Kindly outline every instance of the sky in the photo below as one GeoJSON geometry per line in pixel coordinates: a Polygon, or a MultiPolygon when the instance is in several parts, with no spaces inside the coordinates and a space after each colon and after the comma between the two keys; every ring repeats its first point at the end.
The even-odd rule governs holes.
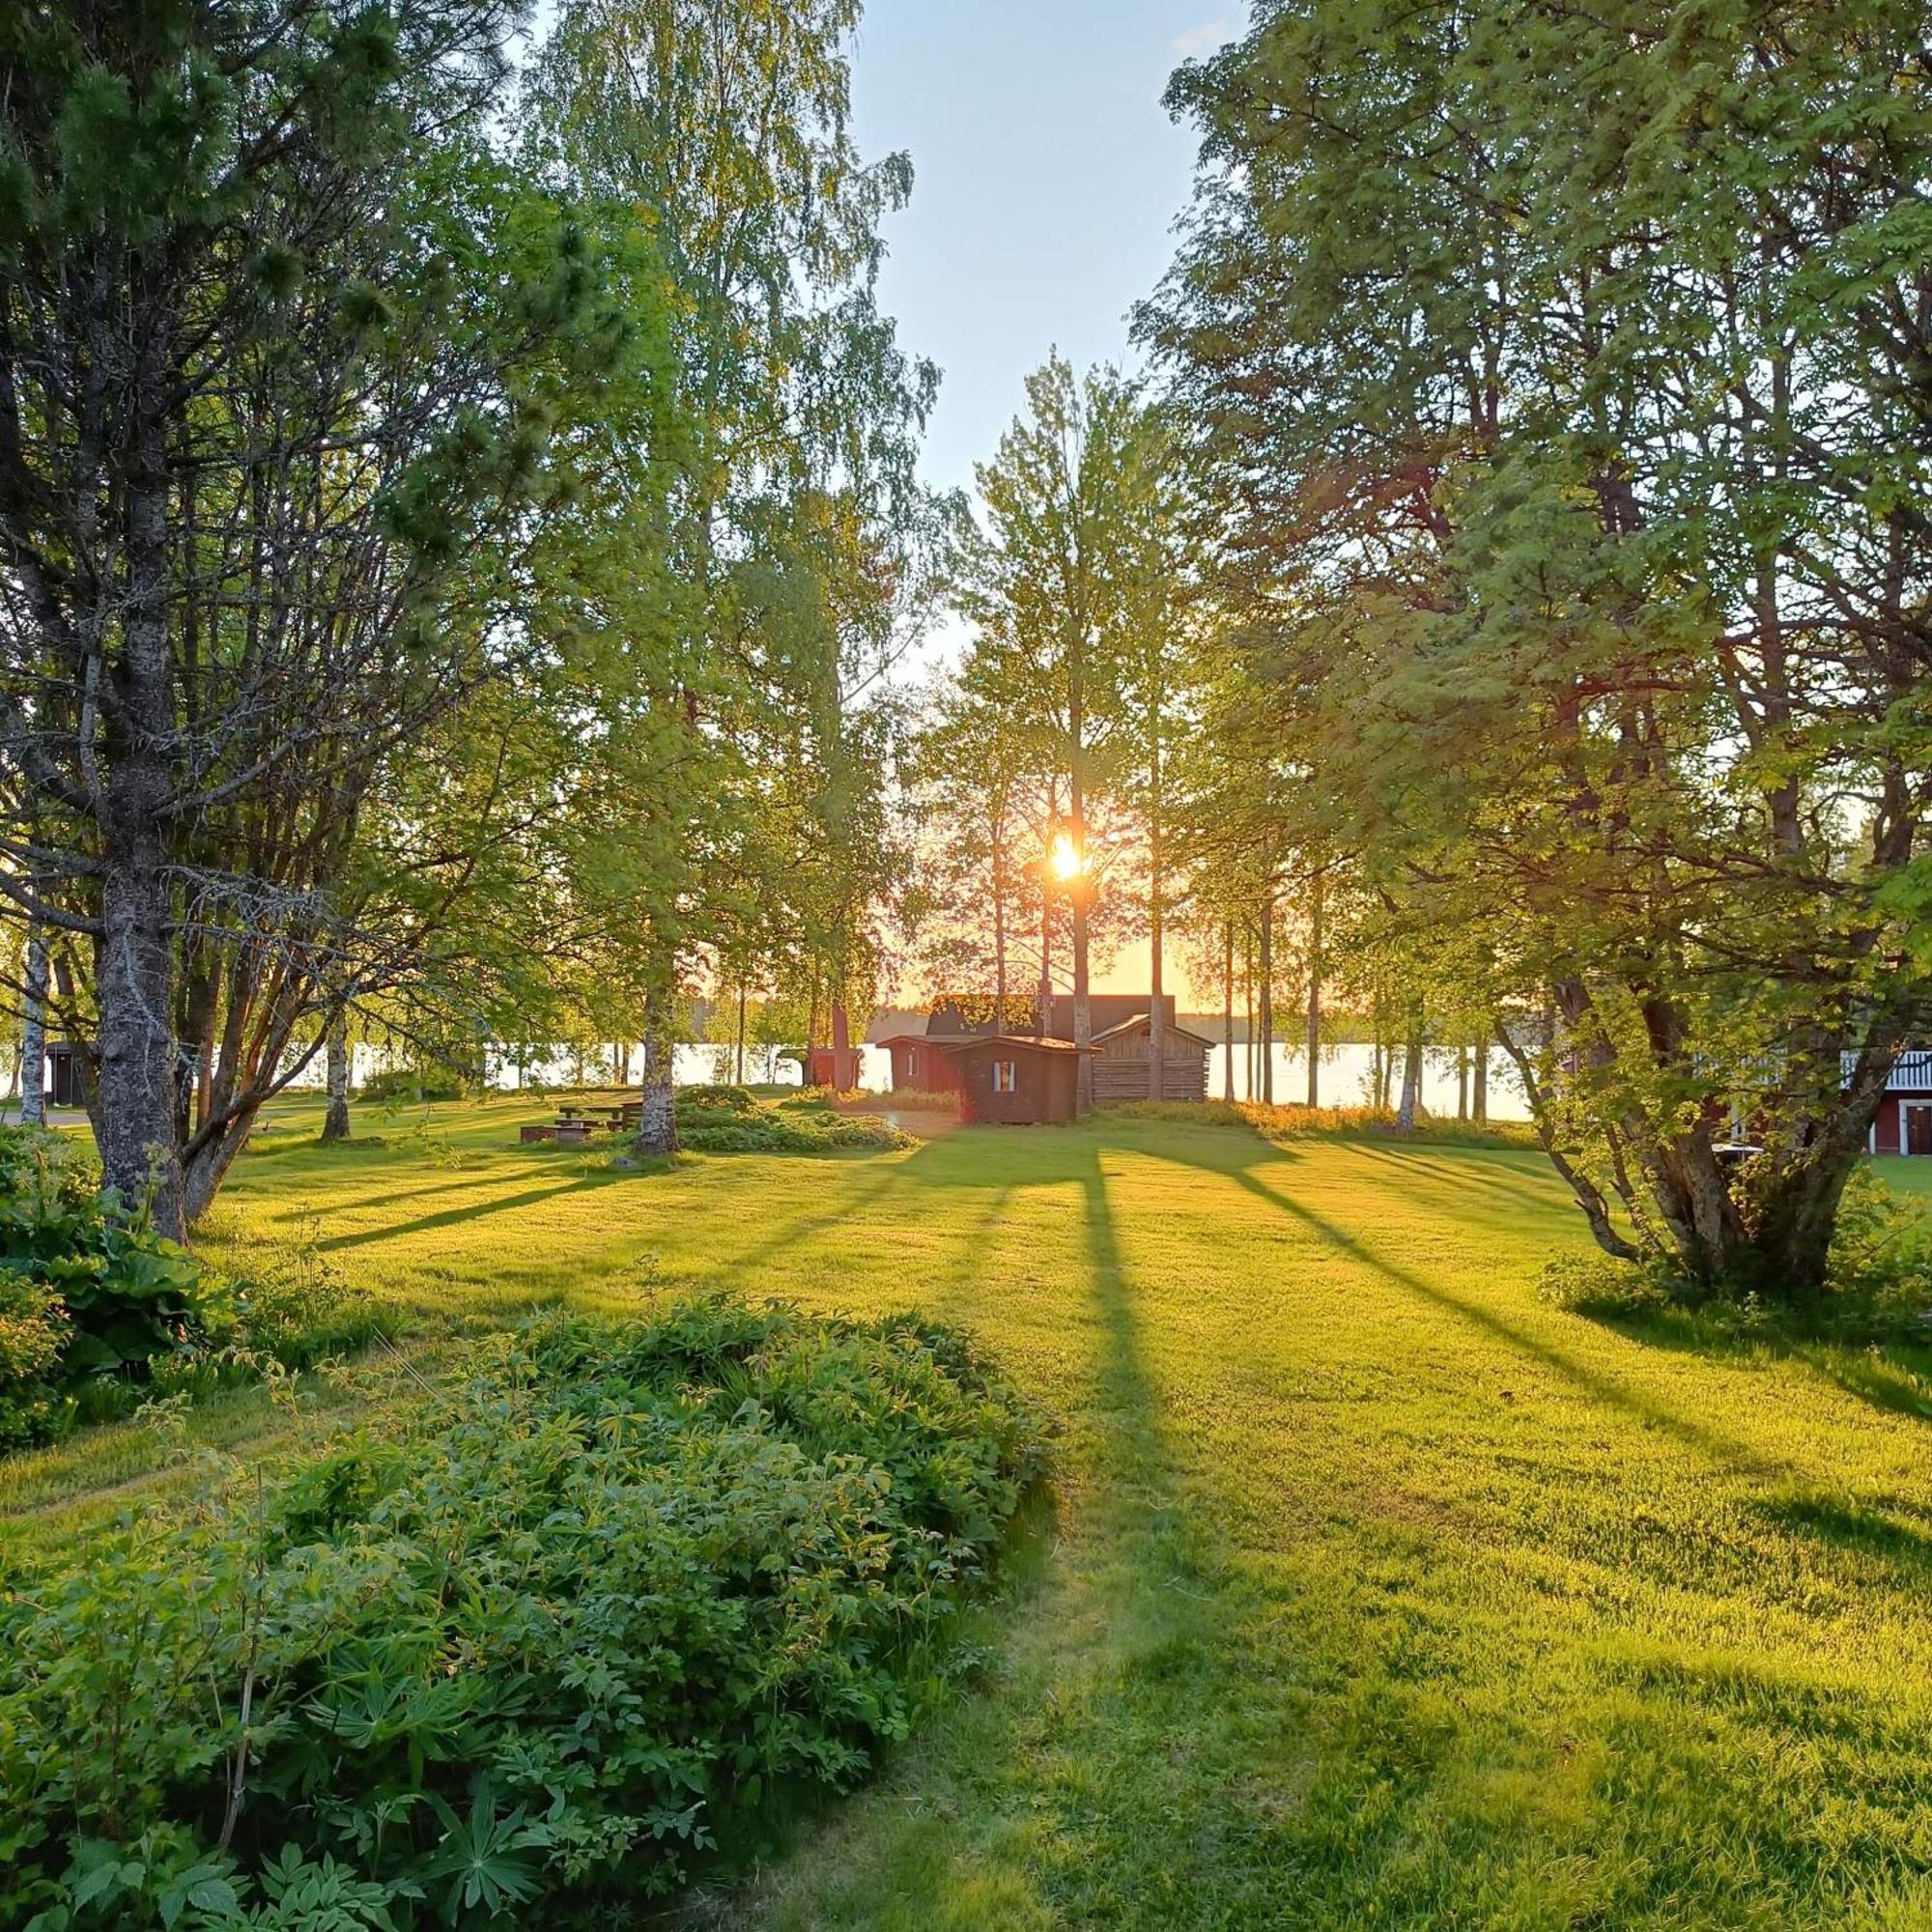
{"type": "Polygon", "coordinates": [[[1132,359],[1126,312],[1158,282],[1173,253],[1172,224],[1188,200],[1196,141],[1168,119],[1160,96],[1179,61],[1212,50],[1243,22],[1238,0],[869,0],[853,62],[856,138],[868,157],[899,149],[911,154],[918,181],[910,209],[890,222],[881,306],[898,319],[904,346],[940,363],[945,379],[926,450],[927,476],[934,485],[971,487],[974,463],[987,459],[1023,403],[1023,380],[1056,346],[1077,365],[1132,359]]]}

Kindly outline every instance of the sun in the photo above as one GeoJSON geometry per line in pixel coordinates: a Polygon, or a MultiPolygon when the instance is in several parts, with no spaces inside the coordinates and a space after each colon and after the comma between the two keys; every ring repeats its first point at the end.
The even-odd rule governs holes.
{"type": "Polygon", "coordinates": [[[1052,845],[1051,864],[1055,876],[1064,881],[1070,881],[1083,870],[1083,859],[1078,847],[1070,836],[1063,833],[1057,836],[1052,845]]]}

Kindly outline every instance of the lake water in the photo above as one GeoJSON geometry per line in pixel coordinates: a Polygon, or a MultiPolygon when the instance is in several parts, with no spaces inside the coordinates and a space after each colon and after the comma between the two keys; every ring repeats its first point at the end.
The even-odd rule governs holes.
{"type": "MultiPolygon", "coordinates": [[[[1354,1107],[1368,1104],[1372,1089],[1373,1050],[1365,1044],[1343,1044],[1322,1051],[1320,1070],[1321,1104],[1354,1107]]],[[[675,1078],[680,1085],[731,1081],[736,1055],[730,1046],[697,1043],[676,1048],[675,1078]]],[[[1456,1056],[1432,1050],[1426,1060],[1422,1105],[1429,1114],[1453,1118],[1457,1111],[1456,1056]]],[[[1499,1052],[1491,1061],[1489,1115],[1498,1121],[1525,1121],[1529,1116],[1513,1065],[1499,1052]]],[[[1272,1052],[1276,1102],[1297,1105],[1306,1098],[1305,1055],[1279,1043],[1272,1052]]],[[[754,1084],[797,1085],[801,1076],[795,1063],[780,1059],[778,1050],[747,1047],[746,1078],[754,1084]]],[[[891,1058],[883,1048],[867,1045],[861,1049],[861,1085],[883,1093],[891,1088],[891,1058]]],[[[529,1067],[529,1080],[553,1086],[574,1084],[579,1070],[571,1056],[559,1056],[529,1067]]],[[[1209,1059],[1209,1097],[1223,1097],[1226,1049],[1215,1045],[1209,1059]]],[[[1234,1048],[1234,1093],[1236,1099],[1248,1099],[1248,1050],[1234,1048]]],[[[382,1065],[382,1055],[358,1046],[355,1072],[358,1083],[382,1065]]],[[[602,1061],[586,1057],[583,1075],[593,1085],[610,1079],[610,1067],[602,1061]]],[[[505,1090],[518,1085],[514,1067],[498,1069],[495,1084],[505,1090]]],[[[312,1087],[323,1084],[319,1058],[298,1086],[312,1087]]],[[[640,1074],[640,1056],[634,1052],[625,1084],[636,1084],[640,1074]]]]}
{"type": "MultiPolygon", "coordinates": [[[[1344,1044],[1323,1050],[1319,1070],[1322,1105],[1360,1106],[1370,1102],[1373,1079],[1373,1049],[1365,1044],[1344,1044]]],[[[1430,1052],[1424,1061],[1423,1106],[1428,1113],[1454,1118],[1457,1111],[1457,1072],[1454,1053],[1430,1052]]],[[[1492,1057],[1488,1101],[1490,1118],[1500,1121],[1526,1121],[1529,1116],[1514,1065],[1499,1052],[1492,1057]]],[[[732,1075],[732,1049],[699,1044],[677,1049],[676,1076],[680,1084],[729,1080],[732,1075]]],[[[1306,1098],[1306,1054],[1277,1042],[1273,1052],[1274,1098],[1280,1103],[1298,1104],[1306,1098]]],[[[796,1084],[796,1065],[747,1048],[747,1078],[762,1083],[796,1084]]],[[[866,1046],[862,1050],[862,1086],[882,1093],[891,1087],[890,1056],[881,1047],[866,1046]]],[[[1238,1044],[1234,1050],[1234,1095],[1239,1101],[1260,1095],[1248,1094],[1249,1053],[1238,1044]]],[[[1218,1045],[1210,1053],[1208,1093],[1213,1099],[1223,1097],[1226,1050],[1218,1045]]],[[[1392,1090],[1399,1094],[1400,1065],[1392,1090]]]]}

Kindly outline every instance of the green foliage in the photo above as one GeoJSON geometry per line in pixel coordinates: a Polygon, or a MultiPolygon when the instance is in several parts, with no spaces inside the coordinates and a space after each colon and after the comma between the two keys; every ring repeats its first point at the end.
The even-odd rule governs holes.
{"type": "Polygon", "coordinates": [[[1826,1289],[1838,1191],[1859,1161],[1892,1056],[1932,1028],[1922,913],[1932,813],[1927,788],[1927,529],[1901,509],[1920,476],[1932,397],[1908,375],[1925,359],[1924,210],[1898,186],[1932,168],[1932,113],[1913,75],[1925,21],[1908,0],[1855,0],[1846,8],[1627,0],[1578,13],[1525,0],[1417,7],[1392,0],[1304,0],[1257,9],[1247,37],[1178,77],[1170,100],[1201,126],[1204,166],[1179,262],[1143,322],[1164,350],[1211,492],[1219,590],[1251,724],[1292,780],[1300,844],[1343,860],[1378,904],[1399,991],[1458,985],[1459,1028],[1485,1017],[1509,1046],[1557,1165],[1606,1252],[1659,1258],[1718,1291],[1803,1300],[1826,1289]],[[1711,1125],[1735,1104],[1768,1152],[1746,1166],[1723,1159],[1711,1125]]]}
{"type": "Polygon", "coordinates": [[[360,1087],[358,1096],[365,1104],[448,1102],[469,1097],[472,1086],[458,1069],[444,1066],[416,1067],[399,1066],[379,1070],[360,1087]]]}
{"type": "Polygon", "coordinates": [[[954,1337],[905,1319],[833,1323],[717,1297],[621,1326],[550,1316],[493,1345],[462,1396],[402,1441],[357,1436],[267,1495],[240,1495],[159,1535],[151,1520],[92,1539],[79,1560],[50,1560],[11,1580],[0,1614],[0,1919],[63,1932],[132,1923],[483,1927],[523,1907],[549,1924],[592,1924],[677,1885],[689,1861],[777,1784],[849,1786],[912,1721],[918,1686],[942,1666],[949,1628],[1042,1463],[1039,1423],[954,1337]]]}
{"type": "Polygon", "coordinates": [[[827,1102],[813,1096],[796,1097],[773,1104],[758,1101],[741,1089],[684,1089],[677,1096],[677,1128],[680,1145],[689,1151],[717,1153],[786,1153],[812,1154],[855,1151],[906,1149],[916,1144],[914,1137],[881,1117],[841,1115],[827,1102]],[[708,1103],[694,1096],[720,1094],[738,1097],[708,1103]]]}
{"type": "Polygon", "coordinates": [[[927,1090],[900,1087],[886,1094],[864,1094],[847,1100],[848,1111],[856,1113],[936,1113],[957,1116],[961,1095],[957,1090],[927,1090]]]}
{"type": "Polygon", "coordinates": [[[240,1328],[248,1348],[291,1371],[309,1369],[327,1359],[357,1351],[395,1330],[396,1321],[368,1292],[354,1287],[320,1245],[312,1225],[296,1240],[252,1243],[246,1251],[247,1271],[235,1287],[240,1328]]]}
{"type": "Polygon", "coordinates": [[[1412,1127],[1404,1130],[1391,1111],[1368,1107],[1321,1107],[1240,1102],[1127,1101],[1107,1103],[1108,1115],[1141,1120],[1247,1127],[1269,1142],[1280,1143],[1315,1136],[1349,1138],[1384,1136],[1407,1144],[1532,1149],[1538,1145],[1532,1128],[1520,1122],[1475,1123],[1419,1114],[1412,1127]]]}
{"type": "Polygon", "coordinates": [[[235,1302],[226,1285],[180,1247],[156,1234],[138,1208],[130,1209],[100,1188],[99,1171],[74,1139],[31,1128],[0,1128],[0,1446],[37,1439],[55,1433],[76,1414],[75,1390],[85,1392],[89,1409],[111,1408],[148,1381],[159,1360],[229,1334],[235,1325],[235,1302]]]}
{"type": "Polygon", "coordinates": [[[677,1105],[693,1112],[726,1112],[749,1115],[757,1111],[759,1102],[748,1088],[734,1085],[704,1085],[700,1084],[678,1090],[677,1105]]]}

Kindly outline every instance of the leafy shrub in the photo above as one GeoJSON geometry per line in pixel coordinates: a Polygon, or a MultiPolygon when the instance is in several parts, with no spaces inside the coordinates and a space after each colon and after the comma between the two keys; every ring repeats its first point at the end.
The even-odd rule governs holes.
{"type": "Polygon", "coordinates": [[[919,1112],[957,1115],[961,1096],[957,1091],[896,1089],[888,1094],[865,1094],[841,1098],[841,1105],[853,1113],[919,1112]]]}
{"type": "Polygon", "coordinates": [[[1828,1271],[1828,1286],[1836,1295],[1868,1303],[1876,1314],[1887,1310],[1902,1321],[1915,1322],[1932,1307],[1932,1233],[1922,1205],[1902,1201],[1869,1164],[1855,1170],[1841,1198],[1828,1271]]]}
{"type": "Polygon", "coordinates": [[[794,1099],[771,1106],[753,1099],[749,1111],[733,1105],[708,1106],[695,1103],[690,1095],[709,1090],[693,1089],[678,1095],[677,1123],[680,1145],[691,1151],[717,1153],[789,1153],[813,1154],[846,1151],[902,1149],[916,1144],[914,1138],[889,1121],[876,1116],[841,1116],[826,1103],[794,1099]]]}
{"type": "MultiPolygon", "coordinates": [[[[1284,1143],[1310,1137],[1360,1138],[1374,1136],[1397,1136],[1396,1115],[1367,1106],[1308,1108],[1304,1105],[1215,1100],[1201,1102],[1134,1100],[1106,1102],[1108,1116],[1247,1128],[1269,1142],[1284,1143]]],[[[1419,1113],[1412,1133],[1399,1135],[1402,1142],[1533,1150],[1541,1148],[1533,1128],[1528,1122],[1492,1121],[1481,1124],[1419,1113]]]]}
{"type": "Polygon", "coordinates": [[[679,1090],[674,1097],[679,1108],[697,1112],[750,1115],[759,1111],[758,1099],[745,1087],[726,1084],[697,1084],[679,1090]]]}
{"type": "Polygon", "coordinates": [[[156,1360],[228,1333],[234,1326],[234,1305],[226,1285],[179,1246],[155,1233],[143,1213],[100,1190],[98,1166],[72,1138],[30,1128],[0,1128],[0,1445],[42,1439],[81,1411],[109,1412],[148,1378],[156,1360]]]}
{"type": "Polygon", "coordinates": [[[678,1885],[689,1860],[752,1816],[774,1784],[847,1787],[911,1724],[923,1688],[948,1669],[950,1629],[1043,1461],[1037,1421],[954,1337],[904,1321],[847,1324],[710,1298],[619,1326],[551,1315],[488,1346],[476,1379],[407,1440],[355,1437],[265,1498],[248,1492],[162,1534],[130,1520],[64,1563],[42,1555],[0,1595],[0,1920],[62,1932],[128,1925],[472,1927],[499,1923],[513,1908],[540,1924],[609,1924],[678,1885]]]}
{"type": "Polygon", "coordinates": [[[1541,1299],[1567,1311],[1599,1319],[1632,1318],[1657,1314],[1666,1307],[1670,1298],[1666,1282],[1656,1270],[1593,1250],[1555,1257],[1545,1265],[1538,1292],[1541,1299]]]}
{"type": "Polygon", "coordinates": [[[369,1292],[353,1287],[321,1248],[312,1225],[295,1241],[253,1243],[244,1275],[236,1283],[238,1318],[248,1348],[272,1357],[283,1369],[298,1371],[363,1348],[392,1330],[392,1319],[369,1292]]]}
{"type": "Polygon", "coordinates": [[[470,1094],[470,1082],[458,1070],[440,1065],[422,1068],[403,1066],[383,1069],[372,1075],[359,1089],[358,1097],[367,1104],[402,1103],[412,1104],[462,1100],[470,1094]]]}
{"type": "Polygon", "coordinates": [[[0,1450],[31,1443],[56,1435],[72,1414],[72,1402],[58,1391],[59,1361],[71,1339],[72,1323],[57,1293],[45,1284],[23,1275],[0,1272],[0,1450]]]}

